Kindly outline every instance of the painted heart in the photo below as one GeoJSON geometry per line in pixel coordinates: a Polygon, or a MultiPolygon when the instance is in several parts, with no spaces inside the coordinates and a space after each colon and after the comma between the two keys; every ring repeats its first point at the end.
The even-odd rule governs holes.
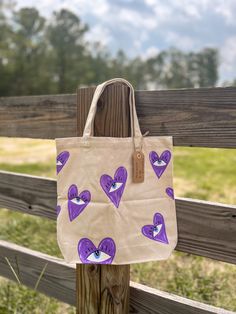
{"type": "Polygon", "coordinates": [[[166,194],[171,198],[174,200],[174,192],[173,188],[169,187],[167,188],[166,189],[166,194]]]}
{"type": "Polygon", "coordinates": [[[57,205],[56,210],[57,216],[58,216],[61,210],[61,206],[57,205]]]}
{"type": "Polygon", "coordinates": [[[57,157],[56,165],[57,169],[57,175],[60,172],[65,165],[67,161],[68,160],[70,155],[68,151],[64,151],[60,153],[57,157]]]}
{"type": "Polygon", "coordinates": [[[169,163],[171,158],[171,152],[167,150],[166,150],[161,154],[160,158],[159,156],[155,151],[151,151],[149,155],[149,158],[152,166],[158,178],[160,178],[162,174],[163,174],[169,163]]]}
{"type": "Polygon", "coordinates": [[[164,243],[168,244],[169,243],[167,237],[166,232],[164,219],[161,213],[156,213],[153,218],[153,225],[146,225],[142,227],[142,234],[150,239],[164,243]]]}
{"type": "Polygon", "coordinates": [[[89,264],[111,264],[114,258],[116,252],[116,248],[114,240],[110,238],[105,238],[99,243],[98,247],[95,246],[92,241],[87,238],[84,238],[79,241],[78,246],[78,253],[82,263],[89,264]]]}
{"type": "Polygon", "coordinates": [[[74,185],[71,185],[68,191],[68,207],[69,217],[70,221],[74,220],[85,208],[89,203],[91,199],[91,195],[89,191],[86,191],[88,190],[82,191],[78,196],[78,191],[77,186],[73,184],[74,185]]]}
{"type": "Polygon", "coordinates": [[[116,207],[117,209],[119,206],[119,204],[123,193],[125,188],[125,186],[127,179],[127,170],[123,167],[119,167],[116,171],[114,177],[114,179],[108,175],[106,174],[102,175],[100,179],[100,182],[101,186],[108,197],[116,207]]]}

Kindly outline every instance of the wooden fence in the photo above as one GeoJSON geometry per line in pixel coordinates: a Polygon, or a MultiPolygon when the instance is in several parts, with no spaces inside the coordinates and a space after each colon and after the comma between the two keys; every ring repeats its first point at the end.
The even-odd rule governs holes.
{"type": "MultiPolygon", "coordinates": [[[[77,313],[88,314],[126,313],[129,305],[129,313],[182,314],[234,313],[153,289],[131,282],[128,288],[129,276],[129,266],[93,265],[77,265],[77,269],[66,264],[63,260],[4,241],[0,241],[0,275],[13,280],[15,279],[6,261],[6,256],[14,267],[19,267],[22,282],[29,287],[33,287],[44,265],[49,263],[38,287],[39,291],[75,306],[77,298],[77,313]]],[[[173,135],[175,146],[187,146],[236,148],[236,88],[208,88],[204,89],[195,89],[160,91],[137,91],[135,95],[138,114],[142,131],[150,130],[150,135],[173,135]]],[[[92,97],[95,88],[81,88],[77,94],[69,95],[35,96],[0,98],[0,136],[49,139],[81,135],[92,97]]],[[[236,206],[183,198],[176,198],[178,230],[179,236],[177,250],[236,264],[236,206]]],[[[56,180],[0,171],[0,207],[46,218],[56,220],[56,180]]],[[[95,134],[102,136],[127,136],[129,132],[129,116],[126,102],[128,95],[127,87],[119,85],[109,87],[104,93],[98,107],[98,114],[95,120],[95,134]]]]}

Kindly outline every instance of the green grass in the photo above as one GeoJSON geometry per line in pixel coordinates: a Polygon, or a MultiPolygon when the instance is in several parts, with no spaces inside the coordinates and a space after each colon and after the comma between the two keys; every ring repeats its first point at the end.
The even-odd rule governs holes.
{"type": "MultiPolygon", "coordinates": [[[[175,252],[168,261],[137,264],[131,267],[131,280],[139,282],[160,289],[217,306],[236,311],[236,266],[184,253],[175,252]]],[[[236,159],[235,150],[187,148],[176,148],[174,152],[174,171],[175,177],[174,184],[176,196],[198,198],[225,203],[236,203],[236,177],[233,171],[236,159]]],[[[0,238],[9,241],[52,255],[61,256],[56,240],[56,224],[52,221],[7,210],[0,209],[0,238]]],[[[49,141],[19,140],[0,139],[0,169],[4,170],[44,176],[55,177],[55,153],[54,144],[49,141]]],[[[74,312],[73,308],[67,306],[30,289],[2,279],[0,283],[0,314],[11,313],[22,313],[26,314],[43,313],[57,314],[64,313],[70,314],[74,312]]]]}
{"type": "Polygon", "coordinates": [[[54,162],[51,162],[47,164],[32,163],[28,164],[14,164],[0,163],[0,169],[6,171],[22,173],[29,174],[33,174],[39,176],[46,176],[51,177],[53,176],[55,171],[55,167],[52,167],[53,163],[54,162]]]}
{"type": "Polygon", "coordinates": [[[174,171],[176,180],[178,184],[178,179],[181,179],[181,184],[176,187],[177,191],[177,195],[187,197],[196,198],[231,204],[236,204],[236,176],[234,171],[236,162],[236,154],[235,150],[198,148],[175,148],[174,153],[174,171]]]}
{"type": "Polygon", "coordinates": [[[38,217],[31,216],[26,214],[22,214],[17,212],[9,211],[5,209],[1,209],[0,214],[0,221],[3,223],[0,230],[0,236],[2,240],[10,241],[20,245],[23,245],[32,249],[40,251],[44,253],[57,256],[62,257],[58,248],[56,240],[56,223],[53,221],[38,217]]]}
{"type": "Polygon", "coordinates": [[[48,314],[57,313],[59,306],[58,302],[51,298],[46,298],[41,294],[33,290],[28,289],[24,286],[9,282],[4,280],[1,285],[0,294],[0,301],[1,299],[0,308],[0,314],[21,314],[26,313],[39,314],[43,313],[48,314]]]}

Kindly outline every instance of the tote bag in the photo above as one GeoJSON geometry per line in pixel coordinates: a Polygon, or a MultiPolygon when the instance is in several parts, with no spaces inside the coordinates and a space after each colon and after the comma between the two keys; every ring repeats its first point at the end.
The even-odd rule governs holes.
{"type": "Polygon", "coordinates": [[[120,78],[107,81],[96,88],[91,105],[82,137],[62,138],[56,139],[57,155],[57,238],[60,249],[66,261],[72,263],[111,264],[128,264],[167,259],[177,244],[177,232],[176,215],[172,181],[172,137],[153,137],[143,137],[141,133],[135,107],[134,89],[129,82],[120,78]],[[131,137],[124,138],[104,137],[93,137],[93,126],[98,100],[106,86],[117,82],[125,84],[129,87],[129,103],[131,122],[131,137]],[[138,157],[141,162],[138,167],[134,168],[134,159],[139,162],[138,157]],[[139,182],[134,182],[133,177],[139,182]]]}

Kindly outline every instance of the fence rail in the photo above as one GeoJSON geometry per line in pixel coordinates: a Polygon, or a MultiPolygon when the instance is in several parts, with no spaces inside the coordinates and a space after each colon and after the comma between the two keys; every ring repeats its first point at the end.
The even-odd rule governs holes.
{"type": "MultiPolygon", "coordinates": [[[[0,240],[0,275],[15,281],[15,279],[4,257],[8,258],[15,269],[19,268],[21,281],[26,285],[30,287],[34,287],[38,277],[46,264],[48,265],[38,287],[38,290],[52,297],[75,306],[75,268],[66,264],[63,260],[7,242],[0,240]],[[16,255],[17,257],[17,265],[16,264],[16,255]]],[[[137,314],[145,313],[156,314],[234,314],[233,312],[221,309],[198,302],[164,292],[131,282],[130,285],[130,313],[137,314]]]]}
{"type": "MultiPolygon", "coordinates": [[[[174,145],[179,146],[188,146],[211,147],[236,148],[236,88],[230,87],[225,88],[211,88],[189,89],[162,91],[136,91],[136,96],[137,110],[142,131],[150,130],[150,135],[172,135],[174,138],[174,145]]],[[[61,137],[72,137],[77,135],[77,121],[76,98],[75,94],[69,95],[35,96],[14,97],[0,98],[0,136],[41,138],[50,139],[61,137]]],[[[93,93],[92,88],[88,94],[88,88],[81,89],[81,95],[85,91],[87,97],[92,97],[93,93]]],[[[88,114],[85,110],[84,115],[88,114]]]]}

